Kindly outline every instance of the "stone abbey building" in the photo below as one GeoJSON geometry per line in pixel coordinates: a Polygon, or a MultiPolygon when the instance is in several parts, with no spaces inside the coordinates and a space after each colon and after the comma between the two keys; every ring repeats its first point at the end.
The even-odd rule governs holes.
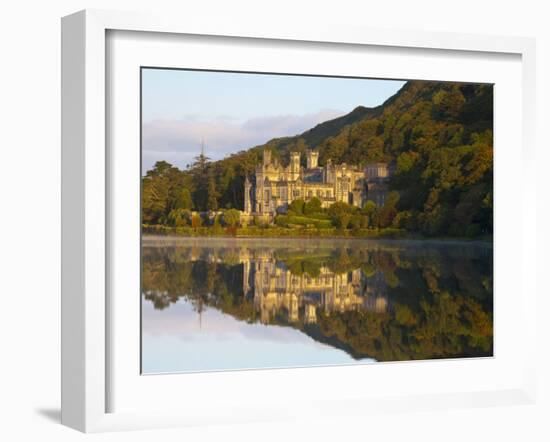
{"type": "Polygon", "coordinates": [[[327,208],[335,202],[344,202],[362,208],[367,200],[372,200],[379,206],[383,205],[387,191],[387,181],[390,175],[390,169],[386,163],[372,163],[363,168],[353,165],[342,164],[334,165],[329,159],[323,168],[318,165],[318,152],[309,149],[306,154],[306,167],[301,167],[300,152],[290,152],[290,163],[285,168],[276,160],[272,160],[271,151],[266,148],[263,153],[263,162],[255,168],[255,177],[251,180],[246,176],[244,188],[244,210],[245,214],[268,215],[273,216],[278,212],[285,212],[291,202],[298,199],[309,200],[315,196],[319,199],[323,208],[327,208]]]}

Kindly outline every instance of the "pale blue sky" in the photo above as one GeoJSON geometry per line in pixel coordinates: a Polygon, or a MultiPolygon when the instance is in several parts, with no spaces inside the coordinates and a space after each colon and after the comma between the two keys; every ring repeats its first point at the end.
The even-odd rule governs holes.
{"type": "Polygon", "coordinates": [[[275,326],[256,323],[252,324],[238,320],[213,308],[207,307],[200,316],[193,306],[181,297],[177,303],[163,310],[156,310],[150,301],[142,300],[142,368],[144,374],[196,371],[208,371],[334,365],[363,364],[375,362],[369,358],[355,360],[344,351],[316,341],[302,332],[291,327],[275,326]]]}
{"type": "Polygon", "coordinates": [[[185,168],[199,152],[201,139],[205,142],[208,156],[214,159],[220,159],[232,153],[261,144],[275,137],[296,135],[324,121],[346,114],[359,105],[370,107],[380,104],[400,89],[405,82],[392,80],[351,79],[345,78],[196,71],[157,69],[142,69],[143,166],[143,171],[149,170],[157,160],[166,160],[181,168],[185,168]]]}

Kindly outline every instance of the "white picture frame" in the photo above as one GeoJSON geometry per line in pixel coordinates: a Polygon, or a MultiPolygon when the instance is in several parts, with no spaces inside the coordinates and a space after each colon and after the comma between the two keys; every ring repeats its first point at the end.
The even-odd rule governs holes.
{"type": "MultiPolygon", "coordinates": [[[[108,245],[113,231],[108,228],[111,215],[106,124],[109,114],[107,95],[108,87],[106,75],[107,52],[106,37],[108,31],[141,31],[184,36],[194,35],[257,39],[291,42],[334,43],[344,46],[376,46],[381,48],[424,49],[439,51],[468,51],[482,58],[484,54],[511,54],[521,57],[521,119],[521,147],[518,151],[524,184],[520,190],[522,210],[517,214],[521,227],[519,240],[522,265],[519,302],[523,311],[521,327],[524,338],[534,337],[536,312],[535,269],[526,265],[526,256],[535,256],[535,210],[536,202],[534,166],[535,46],[533,39],[397,30],[392,31],[362,28],[302,26],[298,29],[279,23],[270,28],[258,28],[253,24],[210,23],[192,18],[167,17],[109,11],[85,10],[62,19],[62,424],[87,432],[208,424],[214,422],[240,422],[329,415],[325,405],[338,400],[338,415],[363,414],[380,409],[390,412],[417,409],[451,408],[533,402],[536,394],[534,358],[534,339],[525,339],[525,351],[521,354],[522,375],[502,387],[451,393],[438,386],[426,394],[343,397],[314,402],[310,408],[275,406],[258,410],[251,401],[237,404],[238,413],[219,414],[215,418],[198,408],[194,414],[176,407],[171,409],[109,412],[108,397],[111,386],[108,375],[112,357],[107,337],[111,314],[108,301],[109,271],[108,245]]],[[[338,367],[324,372],[328,376],[336,376],[338,367]]],[[[215,378],[221,383],[228,374],[217,373],[215,378]]],[[[247,372],[239,376],[253,378],[256,372],[247,372]]],[[[495,237],[495,250],[499,250],[498,236],[495,237]]]]}

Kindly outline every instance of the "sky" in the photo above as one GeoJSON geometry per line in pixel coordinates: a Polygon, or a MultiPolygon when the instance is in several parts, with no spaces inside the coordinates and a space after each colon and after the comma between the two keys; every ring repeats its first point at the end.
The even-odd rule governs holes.
{"type": "Polygon", "coordinates": [[[164,160],[184,170],[200,152],[201,141],[205,141],[205,154],[216,161],[233,153],[256,146],[276,137],[297,135],[320,123],[348,113],[359,105],[370,107],[378,105],[394,94],[404,85],[405,81],[242,73],[216,72],[145,68],[142,72],[142,156],[143,173],[151,169],[156,161],[164,160]]]}
{"type": "Polygon", "coordinates": [[[168,308],[158,311],[150,301],[143,300],[142,309],[142,369],[145,374],[176,372],[263,368],[356,364],[373,363],[372,359],[366,358],[355,360],[343,350],[316,341],[304,333],[291,327],[267,326],[257,323],[252,324],[238,320],[213,308],[206,307],[200,316],[193,305],[182,298],[168,308]]]}

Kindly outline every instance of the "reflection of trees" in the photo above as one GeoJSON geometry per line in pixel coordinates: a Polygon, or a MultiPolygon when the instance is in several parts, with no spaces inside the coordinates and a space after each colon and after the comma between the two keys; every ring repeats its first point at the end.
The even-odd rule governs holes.
{"type": "Polygon", "coordinates": [[[253,298],[254,290],[244,290],[243,276],[249,284],[254,278],[246,278],[246,270],[254,260],[271,260],[276,263],[273,268],[284,268],[294,275],[307,279],[322,277],[328,271],[342,275],[360,270],[361,280],[359,296],[372,296],[374,290],[387,301],[390,308],[370,308],[366,301],[362,307],[341,311],[326,311],[313,296],[299,306],[300,314],[290,317],[290,312],[282,310],[269,317],[268,323],[295,327],[320,341],[345,350],[355,358],[370,357],[383,361],[492,355],[493,350],[492,291],[492,250],[477,247],[451,246],[440,247],[414,246],[402,248],[376,245],[320,248],[306,249],[230,246],[208,247],[147,247],[143,249],[142,268],[142,287],[144,298],[154,303],[155,308],[162,309],[184,297],[198,309],[213,307],[244,321],[256,322],[261,319],[253,298]]]}

